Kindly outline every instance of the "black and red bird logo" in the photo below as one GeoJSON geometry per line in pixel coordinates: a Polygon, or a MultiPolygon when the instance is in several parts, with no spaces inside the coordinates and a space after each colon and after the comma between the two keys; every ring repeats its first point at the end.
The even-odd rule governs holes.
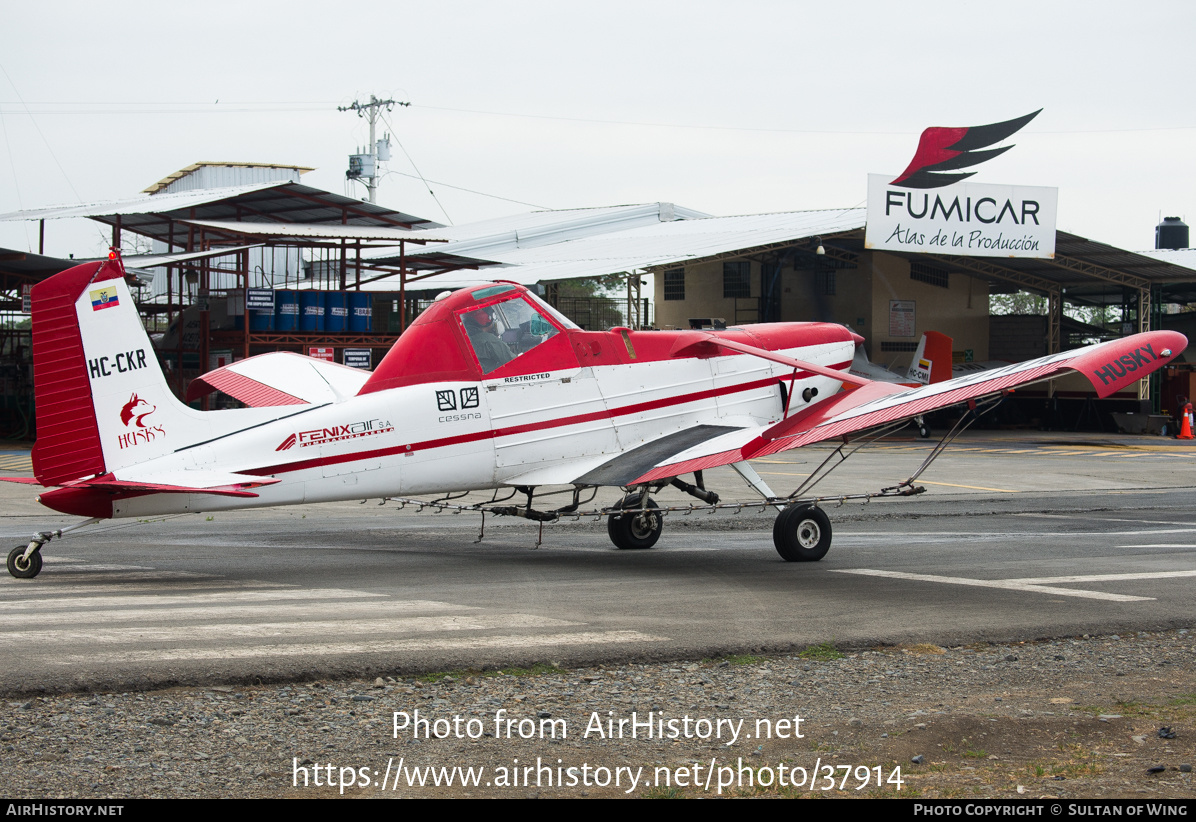
{"type": "Polygon", "coordinates": [[[1040,109],[1027,115],[1004,122],[974,127],[931,127],[923,130],[915,156],[904,172],[890,184],[898,186],[922,189],[943,187],[973,176],[975,172],[948,174],[943,172],[974,166],[1003,153],[1013,146],[982,150],[1014,134],[1040,113],[1040,109]]]}

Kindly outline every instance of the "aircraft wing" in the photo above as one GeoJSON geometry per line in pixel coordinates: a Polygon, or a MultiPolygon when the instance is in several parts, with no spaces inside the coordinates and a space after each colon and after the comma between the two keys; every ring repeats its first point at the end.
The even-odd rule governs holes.
{"type": "Polygon", "coordinates": [[[356,395],[369,377],[370,372],[288,352],[273,352],[244,359],[202,375],[190,383],[186,398],[188,402],[215,390],[221,391],[252,407],[318,404],[333,402],[356,395]]]}
{"type": "Polygon", "coordinates": [[[776,424],[760,428],[758,437],[740,447],[698,456],[679,454],[666,459],[627,484],[638,484],[763,456],[856,433],[1030,384],[1058,377],[1067,372],[1080,372],[1090,381],[1099,397],[1106,397],[1161,368],[1182,352],[1188,342],[1182,334],[1169,331],[1154,331],[906,390],[895,384],[874,382],[811,405],[776,424]]]}

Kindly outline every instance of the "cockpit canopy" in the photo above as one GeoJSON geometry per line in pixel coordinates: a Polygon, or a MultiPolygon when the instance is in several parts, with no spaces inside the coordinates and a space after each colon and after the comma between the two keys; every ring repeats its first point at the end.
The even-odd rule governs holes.
{"type": "MultiPolygon", "coordinates": [[[[555,312],[529,292],[510,294],[496,302],[489,302],[481,307],[465,307],[455,314],[462,327],[484,375],[523,355],[552,338],[561,330],[548,318],[555,312]]],[[[555,319],[564,324],[572,325],[568,320],[558,315],[555,319]]]]}
{"type": "Polygon", "coordinates": [[[547,352],[558,345],[544,346],[567,330],[581,329],[522,285],[494,284],[446,294],[425,311],[399,339],[361,392],[365,393],[401,385],[448,379],[475,379],[487,376],[511,363],[535,360],[535,370],[554,370],[575,363],[566,342],[556,358],[547,352]]]}

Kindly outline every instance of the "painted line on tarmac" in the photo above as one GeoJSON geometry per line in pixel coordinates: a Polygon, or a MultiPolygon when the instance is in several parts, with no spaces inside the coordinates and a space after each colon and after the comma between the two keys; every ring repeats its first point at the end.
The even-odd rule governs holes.
{"type": "Polygon", "coordinates": [[[1196,577],[1196,570],[1182,570],[1180,571],[1167,571],[1123,573],[1083,575],[1031,578],[1021,578],[1007,581],[1033,585],[1048,583],[1067,583],[1113,581],[1173,578],[1190,577],[1196,577]]]}
{"type": "Polygon", "coordinates": [[[85,664],[90,666],[119,663],[141,663],[245,659],[269,657],[352,655],[384,653],[389,654],[434,651],[465,651],[487,649],[501,649],[620,644],[624,643],[669,642],[670,638],[626,630],[616,631],[565,633],[538,635],[496,635],[492,636],[415,639],[408,638],[373,642],[338,642],[327,644],[266,645],[243,648],[177,649],[101,653],[61,656],[46,661],[61,666],[85,664]]]}
{"type": "Polygon", "coordinates": [[[309,642],[323,637],[338,636],[348,629],[359,635],[403,635],[450,631],[515,630],[534,628],[562,628],[580,625],[584,623],[526,614],[482,615],[427,616],[396,619],[354,619],[347,621],[341,618],[303,622],[214,624],[161,627],[96,628],[88,626],[64,629],[0,633],[0,646],[18,649],[22,646],[47,642],[63,645],[131,645],[143,643],[182,642],[192,645],[206,641],[226,641],[230,639],[268,639],[272,640],[303,639],[309,642]]]}
{"type": "MultiPolygon", "coordinates": [[[[246,619],[275,617],[301,619],[319,615],[319,609],[330,611],[347,620],[387,614],[405,614],[420,610],[470,610],[469,606],[457,606],[447,603],[425,601],[403,602],[368,602],[289,603],[285,604],[275,603],[256,605],[217,605],[205,607],[102,609],[93,610],[89,608],[63,613],[36,613],[6,614],[0,617],[0,629],[14,630],[28,627],[31,620],[38,625],[70,624],[86,620],[91,625],[119,622],[246,619]]],[[[49,633],[38,629],[32,635],[43,636],[49,633]]]]}
{"type": "Polygon", "coordinates": [[[1006,493],[1022,493],[1017,490],[994,488],[948,483],[940,482],[936,482],[925,480],[917,480],[919,482],[931,485],[986,491],[1006,493]]]}
{"type": "MultiPolygon", "coordinates": [[[[1156,598],[1113,594],[1104,592],[1072,589],[1055,587],[1042,584],[1031,584],[1018,580],[988,580],[865,569],[843,569],[834,572],[905,580],[990,588],[1084,598],[1118,602],[1152,601],[1156,598]]],[[[1069,577],[1061,577],[1060,581],[1073,580],[1069,577]]]]}
{"type": "Polygon", "coordinates": [[[105,584],[60,585],[54,577],[40,576],[35,580],[17,580],[0,576],[0,593],[5,596],[26,595],[33,597],[43,597],[49,594],[74,596],[96,594],[111,594],[115,591],[121,594],[133,594],[140,591],[156,594],[197,590],[228,589],[294,588],[294,585],[251,580],[227,580],[215,577],[190,578],[165,582],[128,582],[119,578],[105,584]]]}
{"type": "MultiPolygon", "coordinates": [[[[139,608],[184,605],[197,606],[216,603],[263,602],[290,600],[356,599],[385,597],[385,594],[344,589],[291,589],[283,590],[244,591],[244,590],[171,595],[167,594],[127,595],[109,596],[77,597],[48,597],[0,603],[0,612],[21,609],[40,609],[53,610],[66,608],[95,607],[117,608],[135,606],[139,608]]],[[[435,603],[428,602],[422,604],[431,605],[435,603]]]]}
{"type": "Polygon", "coordinates": [[[1167,543],[1158,543],[1154,544],[1145,544],[1131,545],[1113,546],[1118,549],[1125,548],[1145,548],[1168,549],[1196,549],[1196,545],[1191,544],[1167,543]]]}
{"type": "MultiPolygon", "coordinates": [[[[118,572],[100,571],[96,572],[70,571],[64,573],[54,569],[46,569],[36,582],[24,582],[28,585],[48,585],[60,582],[80,583],[89,582],[95,583],[104,582],[116,583],[158,580],[192,580],[209,579],[214,581],[220,579],[214,575],[192,572],[162,571],[130,571],[118,572]]],[[[78,566],[82,568],[95,566],[78,566]]]]}

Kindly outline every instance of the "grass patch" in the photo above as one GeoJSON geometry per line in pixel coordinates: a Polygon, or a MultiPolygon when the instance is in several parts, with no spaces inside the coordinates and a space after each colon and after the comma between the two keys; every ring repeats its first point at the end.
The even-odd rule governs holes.
{"type": "Polygon", "coordinates": [[[417,682],[428,683],[436,683],[441,681],[448,677],[452,677],[456,681],[470,675],[485,675],[472,672],[458,670],[456,671],[435,672],[421,675],[415,678],[417,682]]]}
{"type": "Polygon", "coordinates": [[[1170,702],[1171,705],[1179,707],[1182,706],[1196,706],[1196,693],[1190,693],[1188,694],[1182,694],[1174,698],[1170,702]]]}
{"type": "Polygon", "coordinates": [[[1061,776],[1068,778],[1079,778],[1097,775],[1103,772],[1103,766],[1096,760],[1095,756],[1089,754],[1072,760],[1047,762],[1041,761],[1029,763],[1025,768],[1033,777],[1042,778],[1061,776]]]}
{"type": "Polygon", "coordinates": [[[764,657],[746,654],[726,656],[723,660],[731,665],[740,666],[754,665],[765,661],[764,657]]]}
{"type": "Polygon", "coordinates": [[[827,661],[842,659],[845,655],[836,648],[832,642],[827,641],[816,645],[809,646],[797,655],[800,659],[827,661]]]}
{"type": "Polygon", "coordinates": [[[683,799],[687,797],[681,788],[675,787],[655,787],[647,789],[641,796],[643,799],[683,799]]]}

